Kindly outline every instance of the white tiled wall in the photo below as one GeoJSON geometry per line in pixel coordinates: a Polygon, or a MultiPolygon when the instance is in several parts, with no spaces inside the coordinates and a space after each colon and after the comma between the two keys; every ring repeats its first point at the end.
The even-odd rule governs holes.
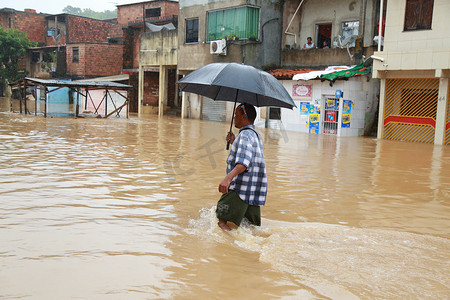
{"type": "Polygon", "coordinates": [[[374,70],[415,70],[446,69],[450,69],[450,36],[449,32],[450,24],[450,0],[435,0],[433,9],[432,28],[428,30],[424,30],[404,31],[404,24],[406,0],[398,0],[394,1],[388,1],[387,8],[385,38],[383,51],[374,53],[377,56],[385,58],[384,63],[374,63],[374,70]]]}
{"type": "MultiPolygon", "coordinates": [[[[343,90],[343,100],[351,100],[354,106],[352,107],[351,116],[350,128],[342,128],[338,131],[338,135],[343,136],[357,136],[363,134],[366,120],[366,113],[373,118],[376,112],[378,104],[379,83],[378,80],[373,79],[368,82],[366,76],[354,77],[346,81],[338,80],[331,87],[329,81],[321,82],[317,80],[305,81],[298,81],[286,80],[281,82],[287,90],[292,96],[292,89],[294,84],[312,84],[312,93],[311,102],[315,100],[321,101],[323,95],[331,95],[333,98],[336,90],[343,90]]],[[[297,106],[294,110],[281,109],[281,116],[284,127],[288,130],[309,133],[309,128],[306,123],[308,120],[301,118],[299,106],[300,102],[305,100],[294,100],[297,106]]],[[[341,107],[339,115],[343,112],[341,107]]],[[[341,124],[340,118],[338,123],[341,124]]]]}

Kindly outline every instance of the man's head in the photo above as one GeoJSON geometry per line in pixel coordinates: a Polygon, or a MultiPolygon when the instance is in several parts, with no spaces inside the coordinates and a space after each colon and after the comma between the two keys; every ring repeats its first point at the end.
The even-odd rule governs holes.
{"type": "Polygon", "coordinates": [[[257,114],[255,109],[253,105],[245,103],[244,104],[240,104],[236,109],[235,114],[235,127],[240,128],[241,128],[247,125],[253,124],[257,114]]]}

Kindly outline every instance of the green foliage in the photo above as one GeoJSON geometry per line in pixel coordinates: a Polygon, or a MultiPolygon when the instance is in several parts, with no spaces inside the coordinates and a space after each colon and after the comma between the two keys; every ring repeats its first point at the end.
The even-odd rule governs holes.
{"type": "Polygon", "coordinates": [[[106,10],[102,12],[97,12],[92,10],[88,8],[83,9],[75,7],[69,6],[64,7],[63,12],[65,13],[79,16],[91,18],[100,20],[117,18],[117,9],[113,10],[106,10]]]}
{"type": "Polygon", "coordinates": [[[25,76],[25,69],[20,69],[18,65],[21,58],[24,57],[27,48],[33,47],[38,44],[30,41],[27,36],[25,32],[13,29],[8,29],[4,30],[0,25],[0,79],[3,84],[7,79],[9,82],[13,82],[25,76]]]}

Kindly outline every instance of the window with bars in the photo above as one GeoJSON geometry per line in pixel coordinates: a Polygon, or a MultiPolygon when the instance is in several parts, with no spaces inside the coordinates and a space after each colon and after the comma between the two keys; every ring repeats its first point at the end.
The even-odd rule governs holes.
{"type": "Polygon", "coordinates": [[[207,41],[222,39],[228,36],[230,36],[241,39],[258,39],[259,35],[259,8],[247,6],[238,7],[224,10],[210,11],[207,14],[207,41]]]}
{"type": "Polygon", "coordinates": [[[323,133],[325,134],[336,135],[338,130],[339,108],[340,103],[340,99],[336,98],[326,98],[325,105],[324,117],[323,126],[323,133]]]}
{"type": "Polygon", "coordinates": [[[404,25],[404,30],[407,31],[425,29],[431,29],[434,0],[406,0],[405,16],[404,25]]]}

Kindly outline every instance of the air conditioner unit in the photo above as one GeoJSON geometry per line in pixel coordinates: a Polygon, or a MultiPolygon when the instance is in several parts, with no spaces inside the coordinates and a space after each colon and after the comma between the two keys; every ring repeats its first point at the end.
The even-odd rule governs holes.
{"type": "Polygon", "coordinates": [[[224,39],[220,39],[222,40],[214,40],[210,42],[210,52],[211,54],[222,55],[226,55],[226,40],[224,39]]]}

